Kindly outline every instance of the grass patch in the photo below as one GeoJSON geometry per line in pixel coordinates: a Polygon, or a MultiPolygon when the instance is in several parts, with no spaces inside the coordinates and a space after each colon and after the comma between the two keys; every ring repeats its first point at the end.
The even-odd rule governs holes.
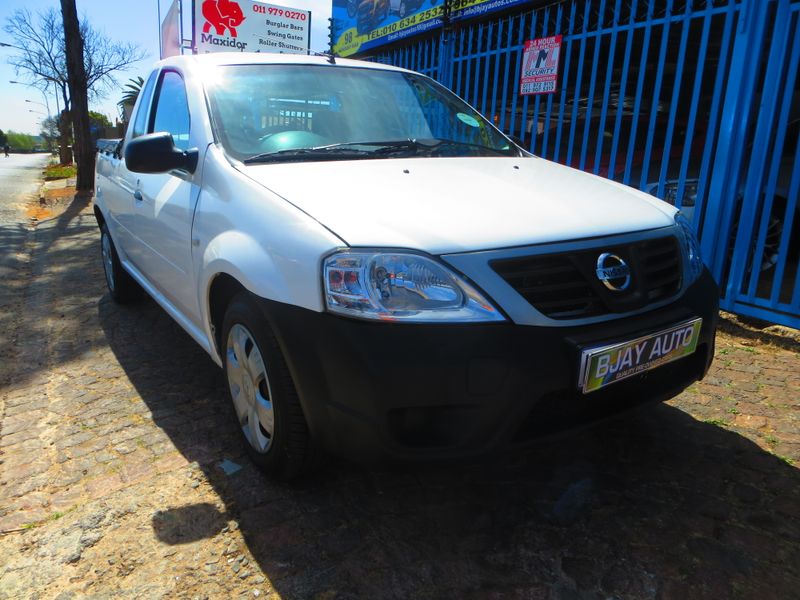
{"type": "Polygon", "coordinates": [[[44,178],[46,181],[76,177],[77,170],[74,165],[51,165],[46,167],[44,173],[44,178]]]}
{"type": "Polygon", "coordinates": [[[736,415],[740,414],[740,411],[734,407],[731,408],[727,411],[731,414],[736,415]]]}
{"type": "Polygon", "coordinates": [[[72,512],[77,509],[77,505],[75,505],[64,511],[57,511],[53,513],[44,519],[24,524],[22,527],[23,530],[28,530],[36,528],[46,524],[50,522],[55,521],[72,512]]]}
{"type": "Polygon", "coordinates": [[[724,421],[717,419],[707,419],[703,421],[703,422],[707,424],[714,425],[719,427],[726,428],[728,425],[728,423],[724,421]]]}
{"type": "Polygon", "coordinates": [[[773,452],[773,456],[774,456],[787,464],[791,466],[795,466],[795,462],[792,458],[774,453],[773,452]]]}
{"type": "Polygon", "coordinates": [[[775,436],[768,434],[764,436],[765,441],[769,444],[771,445],[775,445],[778,443],[778,439],[775,436]]]}

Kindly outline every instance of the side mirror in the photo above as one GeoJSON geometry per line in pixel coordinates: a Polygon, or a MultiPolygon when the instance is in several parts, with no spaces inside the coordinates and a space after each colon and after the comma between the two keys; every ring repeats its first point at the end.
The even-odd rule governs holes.
{"type": "Polygon", "coordinates": [[[172,135],[166,131],[139,136],[126,144],[124,152],[126,165],[130,171],[142,173],[165,173],[179,168],[193,174],[197,166],[199,151],[195,148],[184,151],[175,147],[172,135]]]}

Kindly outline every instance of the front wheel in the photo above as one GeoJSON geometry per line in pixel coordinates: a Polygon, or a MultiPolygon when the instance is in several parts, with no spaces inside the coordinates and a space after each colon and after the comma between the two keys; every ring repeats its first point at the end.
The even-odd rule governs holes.
{"type": "Polygon", "coordinates": [[[122,266],[107,226],[104,222],[101,228],[101,253],[107,287],[113,300],[118,303],[123,304],[134,302],[142,297],[142,289],[138,284],[122,266]]]}
{"type": "Polygon", "coordinates": [[[224,364],[229,389],[238,425],[250,457],[257,466],[268,475],[282,479],[291,479],[309,470],[313,462],[313,449],[309,432],[296,390],[281,350],[264,315],[248,292],[243,292],[234,298],[226,313],[223,326],[224,364]]]}

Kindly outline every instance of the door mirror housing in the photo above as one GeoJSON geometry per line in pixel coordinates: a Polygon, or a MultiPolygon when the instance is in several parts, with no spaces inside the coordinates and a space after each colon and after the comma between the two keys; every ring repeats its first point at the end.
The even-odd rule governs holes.
{"type": "Polygon", "coordinates": [[[164,173],[175,169],[184,170],[192,174],[196,170],[199,152],[195,147],[185,151],[175,147],[172,135],[167,132],[158,132],[137,137],[126,144],[124,155],[127,168],[132,172],[147,173],[164,173]]]}

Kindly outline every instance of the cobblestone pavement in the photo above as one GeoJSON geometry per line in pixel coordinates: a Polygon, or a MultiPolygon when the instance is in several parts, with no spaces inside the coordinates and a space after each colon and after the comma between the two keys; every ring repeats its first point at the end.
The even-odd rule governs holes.
{"type": "Polygon", "coordinates": [[[31,274],[11,286],[10,318],[3,322],[17,340],[0,366],[0,598],[196,598],[263,597],[332,599],[371,598],[693,599],[750,598],[762,600],[800,598],[800,348],[793,337],[728,321],[719,337],[716,363],[708,377],[675,400],[569,437],[541,444],[528,451],[469,466],[368,470],[333,460],[316,478],[290,485],[266,481],[247,462],[238,441],[221,371],[151,300],[129,307],[114,306],[104,289],[97,232],[88,200],[65,198],[27,232],[31,274]]]}

